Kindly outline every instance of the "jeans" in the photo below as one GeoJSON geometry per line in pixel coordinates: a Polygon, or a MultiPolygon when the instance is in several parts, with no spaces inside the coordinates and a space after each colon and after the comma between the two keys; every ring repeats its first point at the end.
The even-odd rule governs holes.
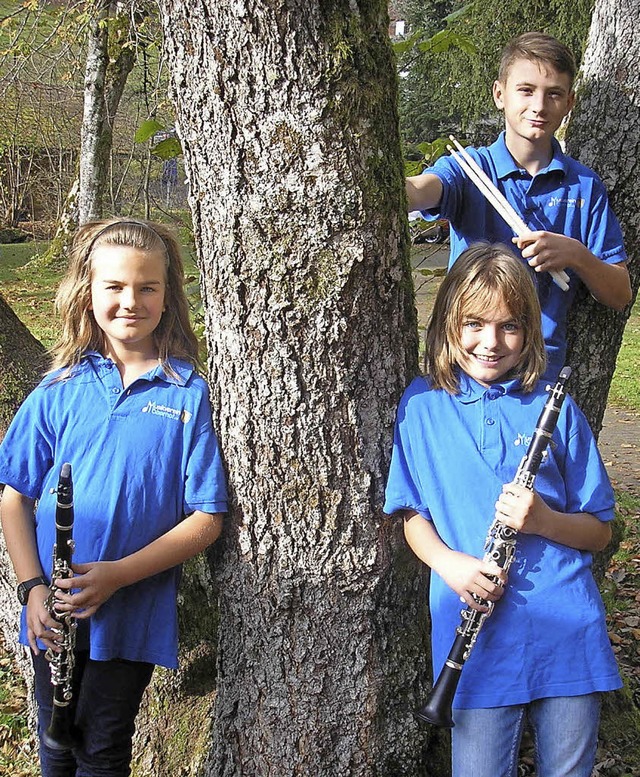
{"type": "Polygon", "coordinates": [[[591,777],[596,754],[601,698],[599,692],[588,695],[542,699],[523,705],[485,709],[453,710],[454,727],[452,731],[452,777],[516,777],[517,773],[519,746],[526,718],[533,735],[537,777],[591,777]]]}
{"type": "Polygon", "coordinates": [[[53,702],[50,667],[43,654],[32,656],[35,673],[35,692],[38,709],[38,728],[42,777],[129,777],[132,752],[132,739],[135,729],[135,721],[144,691],[150,681],[154,668],[153,664],[121,660],[95,661],[88,658],[88,651],[77,651],[73,680],[74,693],[71,707],[79,742],[72,750],[57,750],[49,747],[42,741],[42,733],[50,726],[53,702]]]}

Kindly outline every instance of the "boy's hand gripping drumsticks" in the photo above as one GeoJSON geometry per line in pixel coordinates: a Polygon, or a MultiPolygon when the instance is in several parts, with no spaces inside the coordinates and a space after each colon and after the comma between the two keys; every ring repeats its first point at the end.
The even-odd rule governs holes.
{"type": "MultiPolygon", "coordinates": [[[[530,230],[525,223],[483,170],[454,137],[450,135],[450,139],[458,149],[459,153],[451,146],[447,144],[447,148],[463,170],[499,214],[507,223],[518,237],[530,230]]],[[[563,291],[567,291],[569,287],[569,277],[565,271],[551,271],[551,275],[554,281],[563,291]]]]}

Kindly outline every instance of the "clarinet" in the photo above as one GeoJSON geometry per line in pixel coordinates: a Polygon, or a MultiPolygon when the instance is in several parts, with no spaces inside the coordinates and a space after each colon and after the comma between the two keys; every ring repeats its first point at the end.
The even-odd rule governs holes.
{"type": "MultiPolygon", "coordinates": [[[[461,613],[461,621],[456,630],[456,637],[443,667],[424,705],[415,714],[419,720],[441,727],[453,727],[452,708],[454,698],[463,667],[470,654],[482,627],[494,609],[494,603],[473,594],[474,600],[488,609],[482,612],[468,606],[461,613]]],[[[521,461],[513,482],[531,491],[546,448],[552,437],[565,396],[565,384],[571,373],[571,368],[564,366],[554,387],[548,386],[550,394],[538,419],[534,433],[525,455],[521,461]]],[[[517,531],[495,518],[489,529],[484,548],[484,561],[493,561],[507,573],[515,555],[517,531]]],[[[492,582],[498,582],[497,577],[489,575],[492,582]]]]}
{"type": "Polygon", "coordinates": [[[50,591],[45,606],[60,626],[55,631],[62,636],[58,643],[61,651],[47,650],[46,657],[50,664],[53,692],[53,706],[50,724],[42,736],[44,743],[49,747],[56,750],[70,750],[79,743],[79,738],[73,721],[75,710],[70,706],[73,696],[72,681],[75,662],[76,621],[70,613],[56,611],[55,594],[58,589],[55,584],[56,579],[64,579],[72,577],[71,560],[74,549],[73,530],[74,519],[71,465],[65,462],[61,468],[57,490],[57,501],[55,519],[56,537],[54,545],[50,591]]]}

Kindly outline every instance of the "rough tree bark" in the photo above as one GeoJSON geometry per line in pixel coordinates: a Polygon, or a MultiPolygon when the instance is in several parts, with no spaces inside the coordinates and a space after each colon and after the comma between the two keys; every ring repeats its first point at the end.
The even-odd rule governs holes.
{"type": "MultiPolygon", "coordinates": [[[[32,335],[11,309],[4,298],[0,294],[0,441],[3,436],[17,409],[27,394],[36,386],[46,362],[45,349],[32,335]]],[[[16,598],[16,580],[6,549],[3,537],[0,532],[0,626],[5,644],[12,652],[28,685],[31,677],[31,665],[25,650],[17,642],[20,612],[21,608],[16,598]]],[[[30,710],[33,711],[33,703],[29,694],[30,710]]]]}
{"type": "MultiPolygon", "coordinates": [[[[640,6],[633,0],[596,0],[588,42],[581,68],[577,104],[568,127],[567,144],[569,152],[600,174],[606,184],[612,205],[624,230],[634,300],[639,286],[640,193],[637,183],[640,172],[640,50],[640,6]]],[[[619,313],[604,307],[591,298],[583,288],[574,303],[570,314],[568,360],[573,370],[570,389],[584,411],[595,433],[600,433],[609,389],[625,325],[632,306],[619,313]]],[[[612,751],[625,756],[638,741],[640,721],[637,708],[626,689],[614,694],[605,694],[600,734],[612,751]]],[[[594,571],[598,579],[602,579],[610,551],[596,557],[594,571]]]]}
{"type": "Polygon", "coordinates": [[[218,688],[204,775],[425,775],[426,736],[411,718],[428,676],[425,642],[425,578],[405,548],[401,526],[383,516],[381,508],[397,400],[416,369],[416,325],[409,269],[402,165],[397,127],[395,72],[387,34],[388,18],[385,0],[160,0],[180,132],[188,170],[207,324],[212,405],[230,480],[232,508],[214,570],[220,585],[218,688]]]}
{"type": "MultiPolygon", "coordinates": [[[[583,60],[577,94],[578,98],[567,132],[567,145],[569,152],[600,174],[607,187],[612,205],[623,227],[635,300],[640,280],[638,264],[640,239],[640,191],[637,184],[640,173],[640,38],[640,6],[633,0],[596,0],[587,48],[583,60]]],[[[595,433],[599,433],[624,328],[632,306],[618,313],[595,302],[583,287],[571,310],[568,360],[573,370],[570,389],[585,412],[595,433]]]]}

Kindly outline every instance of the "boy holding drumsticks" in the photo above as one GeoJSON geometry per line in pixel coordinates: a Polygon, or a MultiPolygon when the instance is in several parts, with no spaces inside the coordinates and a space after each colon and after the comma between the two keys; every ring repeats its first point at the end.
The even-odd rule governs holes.
{"type": "Polygon", "coordinates": [[[479,240],[507,243],[514,241],[522,256],[539,275],[538,286],[548,363],[546,377],[555,378],[564,364],[566,348],[566,318],[580,278],[598,302],[621,311],[632,298],[621,229],[609,205],[603,182],[593,171],[563,153],[553,134],[574,105],[575,62],[569,48],[544,33],[530,32],[513,39],[504,49],[493,91],[494,103],[505,115],[505,130],[491,146],[467,150],[530,228],[518,238],[452,157],[443,157],[421,175],[406,179],[409,210],[422,210],[429,216],[445,217],[451,222],[451,246],[450,267],[465,248],[479,240]],[[570,290],[563,290],[551,281],[551,272],[567,271],[570,290]]]}

